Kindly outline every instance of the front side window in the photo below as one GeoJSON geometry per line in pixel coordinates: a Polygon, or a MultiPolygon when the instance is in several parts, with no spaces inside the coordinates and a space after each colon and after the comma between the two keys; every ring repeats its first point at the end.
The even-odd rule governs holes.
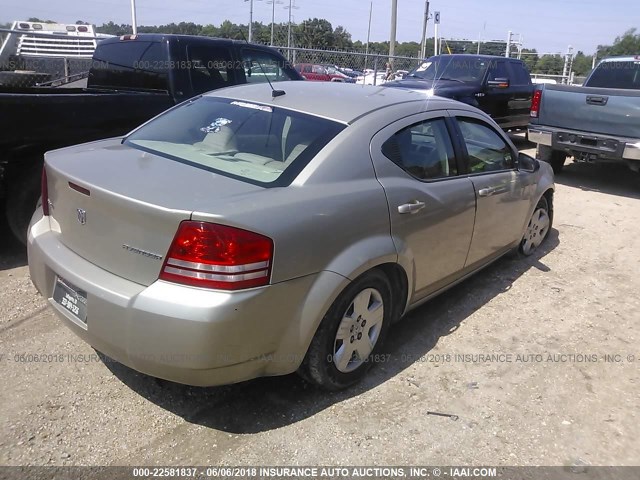
{"type": "Polygon", "coordinates": [[[382,145],[382,153],[401,168],[414,177],[420,180],[432,180],[454,176],[458,174],[453,148],[444,119],[440,118],[418,123],[405,128],[397,132],[382,145]]]}
{"type": "Polygon", "coordinates": [[[343,124],[309,115],[275,107],[236,100],[205,96],[170,110],[135,131],[124,140],[125,144],[169,159],[263,186],[287,186],[309,161],[336,135],[344,128],[343,124]]]}
{"type": "Polygon", "coordinates": [[[288,63],[285,59],[267,51],[256,50],[249,48],[244,48],[241,52],[245,75],[247,83],[256,83],[267,82],[267,79],[272,82],[291,80],[295,80],[299,78],[295,75],[295,71],[288,63]]]}
{"type": "Polygon", "coordinates": [[[470,173],[481,173],[495,171],[505,170],[514,168],[514,164],[513,153],[510,147],[495,130],[485,123],[478,120],[465,118],[457,118],[458,122],[468,154],[469,162],[469,169],[470,173]]]}

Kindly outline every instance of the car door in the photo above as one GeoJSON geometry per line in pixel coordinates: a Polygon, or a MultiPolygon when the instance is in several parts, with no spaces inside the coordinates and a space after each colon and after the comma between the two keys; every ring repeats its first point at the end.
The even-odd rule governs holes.
{"type": "Polygon", "coordinates": [[[530,113],[533,91],[533,86],[530,79],[530,75],[522,61],[516,60],[510,60],[508,63],[509,76],[510,82],[509,89],[511,93],[510,101],[508,106],[509,110],[509,119],[508,126],[521,127],[527,126],[530,120],[530,113]]]}
{"type": "Polygon", "coordinates": [[[510,80],[506,60],[498,59],[500,60],[491,60],[486,78],[484,90],[484,95],[478,97],[478,102],[481,110],[489,114],[502,128],[506,128],[509,122],[509,117],[510,103],[512,100],[512,93],[509,87],[510,80]],[[501,82],[498,80],[507,80],[507,82],[501,82]]]}
{"type": "Polygon", "coordinates": [[[457,175],[460,169],[452,144],[446,110],[409,116],[382,129],[372,138],[371,153],[377,177],[384,189],[388,200],[392,236],[399,254],[399,261],[408,271],[413,293],[411,301],[417,301],[449,283],[463,269],[472,237],[475,213],[475,191],[470,179],[457,175]]]}
{"type": "Polygon", "coordinates": [[[458,144],[462,151],[461,157],[466,161],[463,168],[473,185],[477,199],[476,214],[473,236],[466,264],[467,267],[479,264],[497,256],[520,241],[528,218],[531,199],[535,192],[535,180],[533,175],[517,170],[517,151],[502,131],[494,124],[478,114],[466,111],[450,111],[458,131],[458,144]]]}

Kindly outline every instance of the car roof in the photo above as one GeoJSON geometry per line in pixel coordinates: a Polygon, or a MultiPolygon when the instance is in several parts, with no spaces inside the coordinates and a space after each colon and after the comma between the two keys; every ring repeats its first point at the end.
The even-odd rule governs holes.
{"type": "Polygon", "coordinates": [[[610,62],[636,62],[640,61],[640,55],[636,55],[634,56],[622,56],[608,57],[601,60],[601,63],[610,62]]]}
{"type": "Polygon", "coordinates": [[[449,58],[454,59],[471,59],[494,60],[503,60],[511,62],[518,62],[522,63],[523,61],[520,59],[509,57],[491,55],[477,54],[443,54],[431,57],[429,59],[440,58],[445,59],[449,58]]]}
{"type": "Polygon", "coordinates": [[[330,119],[344,123],[352,123],[358,119],[371,113],[386,108],[402,104],[406,107],[406,115],[427,111],[450,108],[476,110],[460,102],[439,97],[429,97],[423,92],[399,88],[387,88],[379,86],[357,85],[339,82],[286,81],[274,83],[274,89],[286,91],[284,95],[273,98],[271,89],[267,83],[258,83],[241,85],[208,92],[205,96],[220,97],[281,107],[330,119]]]}
{"type": "Polygon", "coordinates": [[[202,42],[206,42],[222,46],[241,45],[239,46],[247,45],[253,48],[275,50],[267,46],[253,43],[249,43],[243,40],[235,40],[224,38],[203,36],[179,34],[155,33],[142,33],[134,35],[130,34],[112,37],[100,40],[100,44],[105,44],[122,42],[141,41],[161,42],[174,40],[186,40],[202,42]]]}

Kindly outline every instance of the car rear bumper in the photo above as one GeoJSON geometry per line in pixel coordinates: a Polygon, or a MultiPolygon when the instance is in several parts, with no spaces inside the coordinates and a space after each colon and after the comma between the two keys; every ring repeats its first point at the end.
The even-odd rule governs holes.
{"type": "Polygon", "coordinates": [[[593,160],[604,159],[625,161],[626,160],[640,160],[640,139],[604,135],[545,126],[531,125],[528,130],[529,141],[571,154],[578,152],[593,156],[593,160]]]}
{"type": "Polygon", "coordinates": [[[29,267],[33,283],[68,327],[97,350],[125,365],[143,373],[181,383],[200,386],[233,383],[265,375],[287,374],[295,371],[301,363],[309,343],[327,307],[333,300],[333,290],[340,291],[346,279],[331,272],[324,272],[260,288],[235,292],[216,291],[178,285],[162,281],[146,286],[118,277],[80,257],[61,243],[58,232],[51,228],[49,218],[43,217],[40,208],[34,216],[28,235],[29,267]],[[52,299],[56,275],[87,292],[87,319],[86,325],[52,299]]]}

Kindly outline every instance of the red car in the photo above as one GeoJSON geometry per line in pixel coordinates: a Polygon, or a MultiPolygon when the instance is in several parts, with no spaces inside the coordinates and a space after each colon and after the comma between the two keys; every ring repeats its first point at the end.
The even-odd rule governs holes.
{"type": "Polygon", "coordinates": [[[303,63],[294,65],[294,67],[306,80],[315,81],[330,81],[345,82],[344,75],[330,74],[325,66],[314,64],[303,63]]]}

